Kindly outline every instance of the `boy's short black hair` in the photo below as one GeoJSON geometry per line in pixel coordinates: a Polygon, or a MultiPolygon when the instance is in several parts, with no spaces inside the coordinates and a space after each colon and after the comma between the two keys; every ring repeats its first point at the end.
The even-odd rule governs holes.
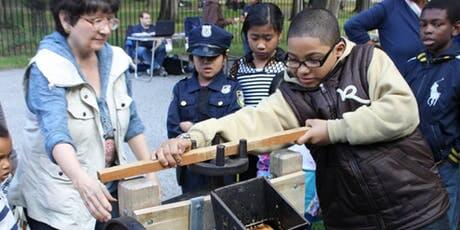
{"type": "Polygon", "coordinates": [[[302,37],[306,36],[310,37],[319,38],[323,44],[331,46],[335,44],[340,38],[340,31],[339,26],[337,20],[333,14],[329,11],[324,9],[314,8],[310,8],[302,11],[293,17],[291,23],[288,33],[288,38],[295,37],[302,37]]]}
{"type": "Polygon", "coordinates": [[[422,14],[425,10],[430,9],[435,9],[446,10],[448,20],[449,20],[451,24],[455,24],[456,22],[460,20],[460,5],[459,0],[430,0],[425,6],[422,11],[422,14]]]}
{"type": "Polygon", "coordinates": [[[120,4],[120,0],[52,0],[50,4],[50,9],[52,13],[55,23],[55,30],[64,36],[68,36],[64,29],[61,23],[59,16],[59,12],[63,11],[67,12],[69,18],[68,18],[70,25],[75,25],[81,15],[93,13],[100,11],[107,13],[111,13],[116,14],[118,10],[120,4]]]}

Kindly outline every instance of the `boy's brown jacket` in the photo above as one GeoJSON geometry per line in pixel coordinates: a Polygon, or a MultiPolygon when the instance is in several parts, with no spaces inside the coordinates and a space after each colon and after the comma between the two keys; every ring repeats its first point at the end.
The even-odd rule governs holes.
{"type": "MultiPolygon", "coordinates": [[[[419,121],[416,101],[409,87],[391,61],[380,49],[372,49],[373,53],[353,65],[359,67],[355,71],[360,71],[355,87],[324,88],[328,94],[336,114],[332,117],[331,112],[320,113],[320,107],[325,105],[311,106],[300,110],[283,88],[288,85],[302,89],[296,78],[286,76],[280,90],[262,102],[255,108],[245,108],[233,114],[217,120],[211,119],[195,125],[189,132],[192,138],[197,141],[198,146],[208,145],[216,133],[220,133],[224,139],[231,140],[265,135],[271,133],[302,126],[305,118],[327,119],[329,138],[333,144],[323,147],[310,146],[318,166],[318,193],[326,224],[329,229],[376,229],[378,225],[383,229],[411,229],[426,225],[444,213],[448,206],[447,197],[435,172],[430,170],[434,165],[427,145],[418,133],[414,132],[419,121]],[[306,116],[308,110],[315,111],[306,116]]],[[[346,40],[346,49],[330,76],[323,80],[324,85],[316,89],[309,89],[317,92],[335,78],[353,77],[355,73],[344,73],[344,68],[349,62],[360,58],[361,54],[352,54],[354,44],[346,40]]],[[[317,100],[305,98],[307,105],[313,105],[318,102],[309,104],[307,100],[317,100]]]]}

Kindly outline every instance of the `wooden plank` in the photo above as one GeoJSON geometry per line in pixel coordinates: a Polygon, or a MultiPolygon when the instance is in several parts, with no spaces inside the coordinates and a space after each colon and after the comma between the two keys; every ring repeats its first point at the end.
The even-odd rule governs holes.
{"type": "MultiPolygon", "coordinates": [[[[154,207],[137,210],[134,211],[134,217],[149,230],[178,229],[189,229],[189,217],[190,201],[183,201],[154,207]]],[[[303,170],[273,179],[271,181],[274,186],[293,206],[298,212],[303,214],[304,210],[305,183],[305,178],[303,170]]],[[[209,195],[204,197],[205,208],[204,209],[203,229],[213,229],[214,225],[214,218],[211,206],[211,200],[209,195]]]]}
{"type": "MultiPolygon", "coordinates": [[[[104,183],[142,174],[158,171],[164,168],[159,162],[158,160],[145,160],[127,164],[111,167],[98,171],[98,178],[104,183]]],[[[261,148],[292,143],[305,133],[308,129],[308,127],[302,127],[294,129],[288,130],[263,137],[248,139],[247,146],[248,151],[252,151],[261,148]]],[[[182,165],[186,165],[201,162],[215,158],[215,154],[216,146],[210,146],[208,147],[200,148],[188,151],[182,157],[182,165]]],[[[238,141],[230,142],[222,144],[226,146],[225,151],[225,155],[234,155],[238,153],[238,141]]]]}

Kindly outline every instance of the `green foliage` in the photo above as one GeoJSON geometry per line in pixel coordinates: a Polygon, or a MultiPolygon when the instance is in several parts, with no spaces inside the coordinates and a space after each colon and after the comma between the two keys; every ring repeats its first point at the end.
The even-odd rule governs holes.
{"type": "Polygon", "coordinates": [[[43,11],[48,9],[48,5],[50,1],[51,0],[22,0],[23,5],[29,8],[36,10],[43,10],[43,11]]]}
{"type": "Polygon", "coordinates": [[[24,68],[27,64],[29,61],[29,56],[23,55],[25,56],[17,56],[1,57],[0,55],[0,70],[9,69],[24,68]]]}
{"type": "MultiPolygon", "coordinates": [[[[23,58],[17,61],[11,61],[12,56],[32,56],[35,52],[39,41],[47,34],[54,30],[54,22],[48,9],[50,0],[21,0],[5,7],[6,13],[3,21],[0,21],[0,57],[3,56],[0,64],[0,68],[5,68],[5,66],[19,67],[25,63],[23,58]]],[[[108,41],[115,46],[123,46],[127,27],[130,25],[138,23],[138,13],[144,9],[150,12],[154,20],[160,15],[160,1],[146,0],[123,0],[117,16],[121,20],[120,28],[113,33],[108,41]]],[[[197,16],[202,16],[202,11],[198,7],[198,0],[188,0],[186,6],[179,7],[178,16],[176,20],[176,32],[183,32],[183,22],[186,17],[197,16]]],[[[242,23],[227,26],[225,29],[232,33],[234,36],[230,50],[230,56],[241,56],[243,53],[240,30],[241,32],[242,23]]],[[[264,2],[271,2],[276,4],[281,8],[285,15],[285,31],[287,31],[289,24],[288,18],[291,10],[292,0],[264,0],[264,2]]],[[[353,4],[351,0],[346,0],[347,4],[345,8],[339,15],[339,22],[342,27],[345,20],[353,15],[353,4]]],[[[234,10],[222,5],[223,13],[225,18],[235,18],[241,16],[241,10],[234,10]]],[[[173,54],[186,55],[184,41],[175,41],[174,45],[173,54]]],[[[284,32],[280,44],[281,48],[286,49],[286,32],[284,32]]]]}

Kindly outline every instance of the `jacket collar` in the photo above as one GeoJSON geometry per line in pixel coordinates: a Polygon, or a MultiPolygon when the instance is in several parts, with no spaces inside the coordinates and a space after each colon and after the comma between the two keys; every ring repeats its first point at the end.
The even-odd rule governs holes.
{"type": "MultiPolygon", "coordinates": [[[[76,60],[71,51],[71,49],[67,42],[66,38],[57,32],[54,32],[43,39],[40,43],[39,50],[36,56],[30,61],[36,63],[39,68],[47,77],[51,84],[64,87],[73,86],[84,83],[85,81],[76,60]],[[66,69],[67,74],[62,74],[62,68],[66,69]],[[59,65],[59,69],[53,68],[59,65]]],[[[127,70],[131,61],[129,57],[118,47],[113,47],[106,43],[102,49],[97,52],[99,63],[99,70],[103,84],[107,84],[111,77],[117,77],[127,70]],[[114,54],[118,58],[113,59],[114,54]]]]}
{"type": "MultiPolygon", "coordinates": [[[[212,82],[206,87],[214,91],[220,91],[222,88],[222,86],[225,82],[226,77],[227,79],[227,75],[222,72],[224,71],[220,71],[212,80],[212,82]]],[[[189,94],[190,93],[200,90],[201,87],[198,80],[198,76],[196,72],[196,70],[192,75],[190,79],[191,79],[188,89],[189,94]]]]}
{"type": "Polygon", "coordinates": [[[426,50],[418,55],[416,57],[419,62],[424,63],[430,63],[432,64],[441,63],[445,61],[451,60],[455,58],[460,54],[460,46],[457,42],[452,41],[450,46],[445,50],[435,56],[430,51],[426,50]]]}

